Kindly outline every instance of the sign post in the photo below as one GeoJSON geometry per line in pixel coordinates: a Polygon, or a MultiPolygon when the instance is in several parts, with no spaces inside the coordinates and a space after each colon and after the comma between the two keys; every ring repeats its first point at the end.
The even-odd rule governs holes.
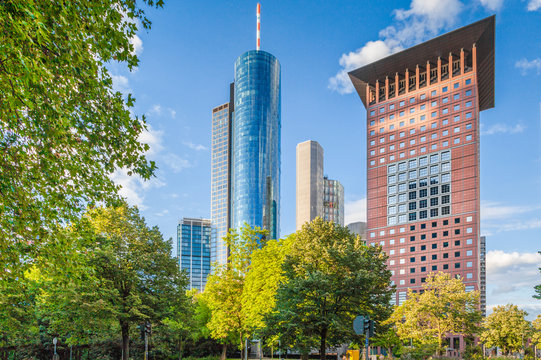
{"type": "Polygon", "coordinates": [[[370,359],[369,358],[369,338],[374,336],[374,321],[370,319],[368,315],[366,316],[358,316],[354,319],[353,326],[354,330],[357,335],[361,335],[365,334],[366,360],[370,359]]]}

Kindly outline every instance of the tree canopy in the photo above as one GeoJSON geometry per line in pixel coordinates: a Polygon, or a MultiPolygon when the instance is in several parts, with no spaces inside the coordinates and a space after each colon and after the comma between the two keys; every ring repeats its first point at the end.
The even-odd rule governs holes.
{"type": "Polygon", "coordinates": [[[136,208],[125,206],[114,208],[97,208],[88,212],[77,227],[72,227],[66,230],[64,245],[59,250],[64,251],[74,266],[66,268],[57,263],[54,268],[45,269],[42,284],[42,292],[39,297],[39,308],[49,323],[50,331],[68,337],[70,342],[88,341],[89,337],[110,335],[114,331],[121,332],[122,338],[124,359],[129,359],[129,333],[133,326],[146,322],[157,324],[188,307],[185,292],[187,281],[186,275],[180,272],[177,262],[171,255],[171,241],[164,241],[157,227],[149,228],[136,208]]]}
{"type": "Polygon", "coordinates": [[[222,359],[226,355],[225,351],[228,344],[235,344],[242,351],[244,341],[249,333],[249,327],[247,321],[243,300],[243,295],[246,275],[250,270],[251,256],[260,245],[264,246],[263,241],[268,232],[259,228],[253,229],[246,223],[239,231],[232,228],[224,239],[229,250],[228,264],[222,265],[215,264],[215,271],[208,277],[203,297],[211,312],[211,316],[207,326],[210,331],[210,335],[224,345],[222,359]]]}
{"type": "Polygon", "coordinates": [[[519,309],[516,305],[509,304],[502,306],[497,306],[493,308],[493,312],[485,318],[483,325],[484,329],[479,339],[484,342],[487,347],[499,347],[507,354],[513,351],[517,351],[523,348],[525,339],[527,341],[527,335],[530,329],[530,325],[525,318],[528,314],[523,310],[519,309]]]}
{"type": "Polygon", "coordinates": [[[395,325],[399,336],[404,341],[412,340],[421,345],[437,344],[439,353],[443,348],[443,340],[449,333],[460,334],[471,336],[477,332],[481,317],[481,313],[479,309],[479,291],[466,292],[464,284],[461,279],[453,278],[449,273],[430,273],[423,286],[423,292],[413,292],[410,288],[407,300],[401,305],[396,308],[389,320],[395,325]]]}
{"type": "MultiPolygon", "coordinates": [[[[124,169],[145,179],[151,178],[155,168],[154,163],[146,160],[144,153],[149,147],[139,141],[139,136],[146,128],[145,119],[131,116],[130,109],[134,103],[133,97],[113,91],[112,79],[106,65],[115,61],[132,69],[139,64],[132,40],[139,26],[149,30],[150,23],[138,2],[130,0],[104,0],[97,4],[91,0],[49,1],[29,0],[0,2],[0,93],[0,189],[0,265],[13,277],[20,276],[36,257],[41,244],[54,229],[76,219],[90,203],[113,203],[117,198],[117,187],[109,177],[116,169],[124,169]]],[[[145,0],[146,5],[160,7],[164,4],[161,0],[145,0]]]]}
{"type": "Polygon", "coordinates": [[[325,358],[326,345],[337,345],[356,339],[352,326],[354,318],[363,313],[378,321],[383,321],[391,311],[389,303],[393,290],[390,281],[391,274],[386,265],[386,256],[380,247],[366,247],[359,237],[354,235],[345,227],[317,218],[310,223],[305,224],[302,229],[295,234],[291,250],[286,256],[283,264],[284,278],[277,288],[275,310],[265,319],[270,331],[276,333],[283,344],[290,344],[306,354],[314,345],[319,346],[321,359],[325,358]]]}

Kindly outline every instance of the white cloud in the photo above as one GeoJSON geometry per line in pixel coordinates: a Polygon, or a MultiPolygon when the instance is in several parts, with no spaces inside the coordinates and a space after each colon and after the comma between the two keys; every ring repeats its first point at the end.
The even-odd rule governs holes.
{"type": "Polygon", "coordinates": [[[175,173],[178,173],[187,168],[189,168],[193,166],[193,164],[188,160],[180,157],[175,154],[171,153],[168,153],[164,155],[163,154],[162,159],[167,166],[175,173]]]}
{"type": "Polygon", "coordinates": [[[541,7],[541,0],[530,0],[527,6],[527,10],[530,11],[535,11],[540,9],[541,7]]]}
{"type": "Polygon", "coordinates": [[[434,36],[444,29],[448,28],[454,24],[464,5],[458,0],[412,0],[409,10],[400,9],[394,10],[394,18],[399,23],[388,27],[379,32],[380,40],[370,41],[355,51],[342,55],[339,62],[342,68],[335,76],[329,79],[329,88],[342,94],[352,93],[354,89],[348,77],[347,72],[377,60],[434,36]]]}
{"type": "Polygon", "coordinates": [[[146,155],[150,157],[154,157],[163,150],[163,131],[153,129],[150,125],[147,125],[147,129],[141,132],[138,139],[141,142],[149,145],[150,149],[147,151],[146,155]]]}
{"type": "Polygon", "coordinates": [[[489,302],[487,306],[487,313],[492,312],[492,308],[500,304],[514,303],[534,317],[541,312],[541,304],[531,296],[534,295],[534,287],[541,283],[541,279],[539,268],[541,265],[541,255],[536,252],[507,252],[500,250],[495,250],[487,252],[487,298],[489,302]]]}
{"type": "Polygon", "coordinates": [[[482,230],[485,235],[501,232],[505,232],[531,230],[541,228],[541,218],[535,216],[531,216],[532,213],[539,212],[540,206],[529,206],[531,205],[523,206],[505,205],[496,202],[482,201],[481,204],[481,210],[482,230]]]}
{"type": "Polygon", "coordinates": [[[481,4],[489,10],[493,11],[497,11],[500,10],[503,4],[504,0],[480,0],[481,4]]]}
{"type": "Polygon", "coordinates": [[[344,223],[349,224],[355,222],[360,222],[358,221],[366,222],[367,216],[367,205],[366,198],[365,198],[354,201],[349,201],[345,203],[345,216],[344,223]]]}
{"type": "Polygon", "coordinates": [[[509,125],[507,124],[497,123],[492,125],[487,128],[484,124],[481,124],[481,135],[490,135],[507,133],[508,134],[514,134],[521,133],[525,130],[525,126],[521,124],[509,125]]]}
{"type": "Polygon", "coordinates": [[[182,143],[191,149],[198,151],[205,151],[209,149],[205,146],[201,144],[195,144],[191,142],[184,142],[182,143]]]}
{"type": "Polygon", "coordinates": [[[155,104],[147,111],[146,115],[149,116],[162,116],[160,115],[165,114],[169,115],[173,120],[176,116],[176,112],[174,109],[167,107],[168,108],[164,108],[159,104],[155,104]]]}
{"type": "Polygon", "coordinates": [[[111,76],[113,83],[113,91],[118,91],[124,94],[130,93],[133,91],[130,87],[128,78],[124,76],[120,75],[111,75],[111,76]]]}
{"type": "Polygon", "coordinates": [[[130,37],[130,42],[133,46],[134,48],[132,54],[134,54],[138,56],[142,54],[143,50],[143,43],[141,39],[138,35],[134,35],[131,39],[130,37]]]}
{"type": "Polygon", "coordinates": [[[160,212],[156,213],[155,212],[155,216],[162,217],[168,214],[169,212],[170,211],[166,209],[160,212]]]}
{"type": "Polygon", "coordinates": [[[138,206],[141,210],[145,210],[147,208],[144,202],[144,191],[153,188],[157,188],[165,186],[165,182],[157,178],[153,178],[149,180],[145,181],[137,175],[128,175],[128,171],[125,169],[118,169],[111,175],[111,179],[118,185],[120,186],[119,195],[125,198],[130,205],[134,206],[138,206]]]}
{"type": "Polygon", "coordinates": [[[481,201],[481,217],[482,221],[493,220],[498,220],[508,218],[512,216],[532,211],[536,209],[536,207],[528,206],[516,206],[502,205],[501,203],[488,201],[481,201]]]}
{"type": "Polygon", "coordinates": [[[487,275],[492,276],[505,275],[512,271],[514,271],[518,268],[527,268],[527,272],[534,273],[535,275],[539,275],[538,267],[541,267],[541,255],[537,252],[526,253],[512,252],[508,253],[501,250],[492,250],[487,253],[487,275]]]}
{"type": "MultiPolygon", "coordinates": [[[[541,58],[537,58],[530,61],[524,58],[516,62],[515,65],[516,68],[520,69],[522,75],[527,75],[527,73],[531,70],[535,70],[538,76],[539,75],[541,74],[541,58]]],[[[541,5],[541,0],[539,0],[539,1],[541,5]]]]}
{"type": "Polygon", "coordinates": [[[161,115],[162,111],[162,108],[160,104],[154,104],[151,109],[147,112],[147,115],[161,115]]]}

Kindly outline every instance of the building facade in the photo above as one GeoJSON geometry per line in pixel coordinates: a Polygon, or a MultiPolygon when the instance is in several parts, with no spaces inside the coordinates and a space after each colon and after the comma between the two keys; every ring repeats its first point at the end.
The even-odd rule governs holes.
{"type": "Polygon", "coordinates": [[[323,149],[317,141],[309,140],[297,145],[296,150],[296,229],[299,231],[306,222],[310,222],[318,216],[323,217],[324,184],[323,159],[324,154],[323,149]]]}
{"type": "Polygon", "coordinates": [[[360,222],[354,222],[347,225],[346,225],[349,230],[353,233],[357,235],[361,236],[361,239],[366,241],[366,222],[362,222],[358,221],[360,222]]]}
{"type": "Polygon", "coordinates": [[[344,189],[342,184],[337,180],[327,179],[329,178],[325,176],[323,180],[324,187],[323,185],[324,190],[323,197],[324,197],[323,204],[323,219],[327,221],[331,221],[336,223],[344,227],[344,189]]]}
{"type": "Polygon", "coordinates": [[[212,112],[211,217],[215,231],[212,241],[212,263],[226,264],[229,253],[223,238],[231,228],[239,229],[246,223],[253,227],[257,226],[268,230],[270,238],[275,239],[279,237],[280,195],[280,183],[281,105],[280,64],[273,55],[261,50],[253,50],[245,53],[238,57],[235,63],[235,81],[230,85],[229,102],[214,108],[212,112]]]}
{"type": "Polygon", "coordinates": [[[230,102],[216,107],[212,111],[211,165],[211,220],[214,228],[213,237],[211,244],[211,263],[217,262],[224,265],[227,261],[228,255],[228,250],[223,238],[227,233],[231,225],[231,208],[230,204],[231,194],[231,143],[232,117],[234,105],[232,102],[233,96],[233,84],[230,85],[230,102]]]}
{"type": "Polygon", "coordinates": [[[233,167],[232,227],[239,229],[246,223],[253,227],[258,226],[268,230],[271,239],[277,239],[279,235],[280,196],[281,112],[281,73],[279,61],[272,54],[259,50],[252,50],[240,55],[235,62],[234,107],[233,129],[232,133],[233,167]]]}
{"type": "Polygon", "coordinates": [[[397,290],[393,302],[400,305],[406,298],[408,289],[419,292],[429,272],[443,271],[462,278],[468,291],[482,290],[481,263],[479,165],[479,112],[494,107],[494,16],[446,34],[348,73],[367,111],[367,232],[369,245],[379,244],[389,256],[388,265],[397,290]]]}
{"type": "Polygon", "coordinates": [[[483,316],[486,316],[486,237],[481,235],[480,240],[480,295],[481,309],[483,316]]]}
{"type": "Polygon", "coordinates": [[[299,231],[306,222],[310,222],[318,216],[327,221],[332,221],[343,226],[344,224],[344,189],[341,183],[337,180],[333,180],[324,175],[324,153],[323,149],[319,143],[312,140],[308,140],[297,145],[296,152],[296,227],[299,231]]]}
{"type": "Polygon", "coordinates": [[[177,252],[179,259],[179,267],[188,274],[189,282],[188,289],[196,289],[203,291],[205,287],[208,274],[209,276],[211,265],[211,244],[212,232],[211,221],[204,219],[184,218],[179,223],[177,227],[177,252]]]}

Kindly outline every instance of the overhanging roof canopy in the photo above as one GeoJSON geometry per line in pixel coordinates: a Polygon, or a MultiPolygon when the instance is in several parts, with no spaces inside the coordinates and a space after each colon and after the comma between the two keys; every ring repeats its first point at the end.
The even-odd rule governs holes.
{"type": "Polygon", "coordinates": [[[460,53],[461,49],[471,49],[475,43],[477,50],[477,66],[479,107],[480,111],[494,107],[494,77],[495,31],[495,15],[440,36],[387,57],[352,71],[348,74],[365,107],[368,107],[368,101],[366,97],[366,84],[373,84],[378,80],[383,81],[385,77],[394,78],[396,73],[403,73],[407,68],[413,70],[418,65],[424,66],[427,61],[437,61],[438,57],[445,58],[451,53],[460,53]]]}

